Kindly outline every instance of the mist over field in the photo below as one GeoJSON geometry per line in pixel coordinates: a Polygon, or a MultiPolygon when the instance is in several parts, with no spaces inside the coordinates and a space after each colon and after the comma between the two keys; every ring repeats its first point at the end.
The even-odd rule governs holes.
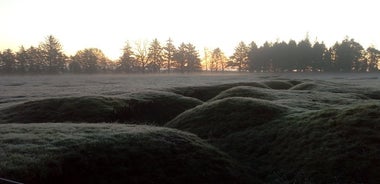
{"type": "Polygon", "coordinates": [[[317,72],[277,73],[203,73],[191,74],[75,75],[21,75],[0,76],[0,184],[4,178],[24,183],[374,183],[379,183],[380,155],[380,73],[321,73],[317,72]]]}

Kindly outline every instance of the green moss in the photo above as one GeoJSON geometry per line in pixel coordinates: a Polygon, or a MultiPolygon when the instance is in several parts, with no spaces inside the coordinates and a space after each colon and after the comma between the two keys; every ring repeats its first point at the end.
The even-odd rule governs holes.
{"type": "Polygon", "coordinates": [[[146,126],[114,124],[66,124],[58,123],[52,124],[47,123],[43,124],[0,124],[0,136],[1,150],[0,173],[1,177],[25,183],[146,183],[247,183],[243,170],[228,156],[203,141],[194,135],[170,129],[146,126]]]}
{"type": "Polygon", "coordinates": [[[274,104],[269,101],[261,100],[251,98],[235,97],[227,98],[204,104],[184,112],[165,125],[166,126],[194,133],[203,138],[219,138],[235,132],[244,130],[248,128],[264,124],[278,117],[288,110],[286,107],[274,104]]]}

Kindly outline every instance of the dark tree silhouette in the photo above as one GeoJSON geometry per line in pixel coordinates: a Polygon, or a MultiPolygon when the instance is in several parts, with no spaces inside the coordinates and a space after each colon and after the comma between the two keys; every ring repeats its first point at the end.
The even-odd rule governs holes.
{"type": "MultiPolygon", "coordinates": [[[[9,49],[0,52],[0,70],[1,74],[25,73],[42,74],[48,73],[55,74],[64,72],[79,73],[118,72],[130,73],[137,72],[159,72],[162,70],[182,72],[187,72],[200,71],[202,67],[200,61],[198,52],[193,44],[189,44],[181,43],[177,50],[171,39],[167,40],[166,44],[163,48],[156,38],[152,42],[142,41],[136,42],[133,48],[128,42],[123,49],[123,53],[116,62],[111,62],[100,49],[92,48],[78,51],[74,56],[67,57],[63,52],[61,44],[54,36],[50,35],[37,47],[32,46],[26,50],[22,45],[16,53],[9,49]]],[[[220,48],[216,48],[211,52],[205,49],[204,62],[205,68],[214,71],[222,71],[227,67],[232,67],[239,71],[262,72],[293,72],[297,71],[302,72],[308,71],[317,72],[374,72],[379,71],[380,51],[373,47],[365,49],[356,41],[347,37],[342,41],[329,48],[322,42],[315,41],[312,45],[307,37],[299,42],[292,40],[286,42],[277,40],[275,43],[265,42],[262,46],[258,47],[255,42],[251,42],[248,46],[243,42],[239,42],[233,54],[228,62],[220,48]]]]}
{"type": "Polygon", "coordinates": [[[368,61],[368,70],[366,70],[370,72],[379,71],[378,66],[379,68],[380,55],[380,51],[373,47],[368,47],[366,51],[367,52],[366,56],[368,61]]]}
{"type": "Polygon", "coordinates": [[[163,56],[165,65],[166,65],[167,72],[169,73],[171,72],[172,64],[174,60],[174,57],[177,51],[175,46],[172,41],[171,38],[169,38],[166,43],[166,46],[163,48],[164,50],[163,56]]]}
{"type": "Polygon", "coordinates": [[[123,53],[119,60],[117,68],[117,70],[123,72],[127,73],[136,72],[138,71],[138,65],[136,60],[134,56],[134,52],[133,52],[132,48],[128,42],[127,42],[123,49],[123,53]]]}
{"type": "Polygon", "coordinates": [[[8,49],[1,53],[0,62],[0,68],[2,72],[7,74],[12,73],[14,72],[16,64],[16,57],[12,50],[10,49],[8,49]]]}
{"type": "Polygon", "coordinates": [[[241,41],[235,49],[235,50],[232,57],[231,55],[232,64],[233,66],[237,66],[239,72],[248,70],[248,55],[249,49],[243,41],[241,41]]]}
{"type": "Polygon", "coordinates": [[[94,48],[88,48],[90,49],[86,49],[78,51],[74,57],[72,58],[73,62],[77,62],[81,64],[82,72],[87,73],[95,73],[106,70],[105,66],[103,65],[107,65],[107,59],[104,54],[100,49],[94,48]]]}
{"type": "Polygon", "coordinates": [[[181,44],[178,49],[178,50],[175,55],[176,66],[177,66],[178,71],[183,72],[189,72],[200,71],[201,69],[201,65],[199,55],[197,51],[196,50],[195,46],[190,43],[186,44],[185,43],[181,43],[181,44]]]}
{"type": "Polygon", "coordinates": [[[45,62],[47,66],[47,72],[50,73],[55,73],[64,72],[65,67],[66,57],[63,53],[61,44],[60,43],[54,36],[50,35],[46,38],[45,42],[41,43],[40,46],[43,56],[44,60],[44,64],[45,62]]]}
{"type": "Polygon", "coordinates": [[[163,48],[157,38],[151,42],[149,49],[148,47],[148,70],[151,72],[160,72],[163,62],[164,58],[163,53],[163,48]]]}
{"type": "Polygon", "coordinates": [[[138,64],[139,70],[141,72],[145,73],[147,71],[148,59],[148,52],[149,54],[148,47],[148,43],[147,41],[143,41],[139,40],[140,41],[135,42],[135,52],[134,50],[136,60],[138,64]]]}
{"type": "Polygon", "coordinates": [[[324,69],[324,56],[327,50],[327,49],[324,43],[315,42],[312,48],[311,55],[311,65],[312,71],[323,71],[324,69]]]}
{"type": "Polygon", "coordinates": [[[357,71],[361,71],[362,69],[361,63],[363,55],[363,47],[358,43],[353,40],[355,39],[350,39],[347,37],[340,43],[336,43],[333,47],[335,58],[334,62],[338,70],[339,71],[344,72],[357,71]]]}
{"type": "Polygon", "coordinates": [[[210,71],[224,71],[226,63],[226,58],[224,54],[221,50],[220,48],[215,48],[217,49],[214,49],[211,55],[210,64],[210,71]]]}
{"type": "Polygon", "coordinates": [[[312,51],[313,53],[312,48],[310,41],[307,37],[303,40],[301,40],[298,44],[298,53],[297,68],[295,68],[299,71],[304,71],[306,70],[311,71],[312,69],[312,51]]]}
{"type": "Polygon", "coordinates": [[[185,66],[187,62],[187,48],[186,44],[182,42],[178,48],[177,53],[176,51],[175,58],[176,64],[175,64],[178,71],[183,72],[185,71],[185,66]]]}
{"type": "Polygon", "coordinates": [[[186,45],[187,51],[186,57],[187,57],[186,69],[187,72],[193,72],[200,71],[201,69],[201,62],[198,51],[197,51],[195,46],[193,44],[189,43],[186,45]]]}
{"type": "Polygon", "coordinates": [[[28,72],[27,64],[28,60],[28,54],[24,47],[25,46],[21,46],[19,50],[16,54],[16,61],[17,61],[16,65],[17,65],[16,67],[17,73],[24,73],[28,72]]]}
{"type": "Polygon", "coordinates": [[[31,46],[27,51],[28,57],[28,61],[29,71],[32,73],[42,73],[46,72],[46,66],[43,61],[43,56],[44,58],[42,51],[38,48],[31,46]]]}

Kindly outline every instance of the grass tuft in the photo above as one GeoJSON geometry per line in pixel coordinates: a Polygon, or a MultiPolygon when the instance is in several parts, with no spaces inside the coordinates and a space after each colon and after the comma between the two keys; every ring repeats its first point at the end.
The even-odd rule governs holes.
{"type": "Polygon", "coordinates": [[[329,108],[317,111],[309,111],[304,113],[290,114],[269,123],[234,133],[222,140],[215,141],[213,144],[230,154],[230,155],[253,168],[256,168],[257,174],[264,182],[271,183],[275,181],[281,181],[281,183],[374,183],[380,182],[380,177],[377,173],[380,168],[380,103],[369,103],[340,109],[329,108]]]}
{"type": "Polygon", "coordinates": [[[32,123],[55,122],[88,122],[92,123],[99,122],[127,122],[142,123],[161,124],[168,121],[184,111],[202,103],[200,100],[195,99],[168,92],[153,91],[144,92],[133,94],[125,98],[116,98],[96,96],[90,97],[76,97],[49,99],[28,102],[11,107],[0,111],[0,122],[7,123],[32,123]]]}
{"type": "Polygon", "coordinates": [[[277,97],[271,93],[272,91],[266,89],[248,86],[237,86],[224,91],[219,94],[210,100],[208,101],[213,101],[231,97],[247,97],[259,99],[272,100],[276,99],[277,97]]]}
{"type": "Polygon", "coordinates": [[[139,125],[107,124],[82,124],[47,123],[43,124],[0,124],[0,141],[1,145],[0,176],[24,183],[107,183],[240,183],[247,183],[243,170],[231,158],[192,134],[170,129],[139,125]]]}
{"type": "Polygon", "coordinates": [[[270,81],[266,81],[262,83],[272,89],[282,90],[287,89],[289,89],[294,86],[293,85],[291,82],[279,80],[274,80],[270,81]]]}
{"type": "Polygon", "coordinates": [[[191,132],[203,138],[218,138],[226,136],[231,133],[244,130],[248,128],[264,124],[278,117],[289,109],[284,106],[277,105],[269,101],[250,98],[235,97],[219,100],[201,105],[186,111],[167,123],[165,126],[191,132]]]}
{"type": "Polygon", "coordinates": [[[245,83],[235,83],[218,85],[210,86],[198,86],[184,87],[169,89],[173,92],[181,95],[199,99],[200,100],[205,101],[209,100],[217,95],[221,92],[234,87],[239,86],[249,86],[261,88],[270,88],[264,84],[256,82],[247,82],[245,83]]]}

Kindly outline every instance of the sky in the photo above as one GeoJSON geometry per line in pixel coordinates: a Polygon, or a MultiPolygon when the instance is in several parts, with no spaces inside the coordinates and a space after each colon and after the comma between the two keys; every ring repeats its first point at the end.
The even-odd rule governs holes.
{"type": "Polygon", "coordinates": [[[380,26],[377,20],[380,16],[378,4],[375,0],[258,0],[0,0],[0,50],[8,49],[17,50],[22,45],[26,47],[37,46],[49,35],[55,36],[61,43],[65,52],[70,55],[74,54],[79,50],[87,48],[100,48],[110,59],[116,59],[121,55],[122,49],[127,41],[133,46],[136,41],[150,41],[156,38],[163,44],[170,37],[178,47],[181,42],[194,44],[202,55],[204,48],[214,49],[218,47],[227,55],[231,55],[239,42],[243,41],[248,44],[253,41],[260,46],[266,41],[288,41],[292,39],[298,41],[304,39],[308,33],[311,41],[324,41],[327,46],[331,46],[337,41],[341,41],[347,36],[354,39],[365,47],[374,46],[380,49],[380,26]]]}

